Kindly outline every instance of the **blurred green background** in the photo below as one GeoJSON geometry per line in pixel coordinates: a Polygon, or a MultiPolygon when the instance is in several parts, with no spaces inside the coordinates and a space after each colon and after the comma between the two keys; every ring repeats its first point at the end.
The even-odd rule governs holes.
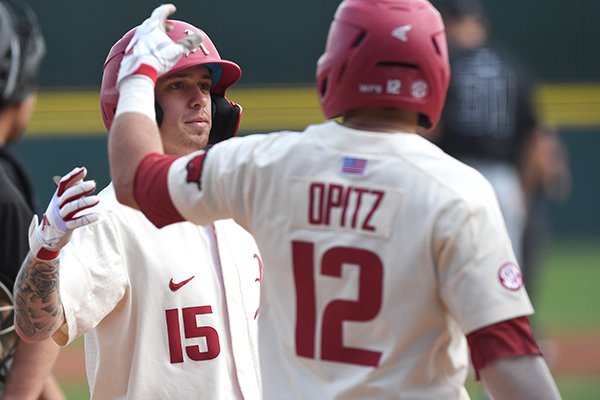
{"type": "MultiPolygon", "coordinates": [[[[553,347],[555,341],[586,343],[600,348],[600,231],[600,169],[596,155],[600,146],[600,27],[597,21],[600,11],[600,2],[596,0],[579,0],[568,2],[561,0],[482,0],[489,14],[493,38],[512,50],[538,80],[537,106],[543,121],[556,126],[568,150],[573,181],[571,195],[564,202],[548,205],[549,230],[540,265],[540,277],[534,301],[538,314],[534,321],[539,335],[547,341],[549,353],[557,352],[554,367],[565,399],[600,399],[600,371],[593,369],[592,350],[576,354],[581,360],[567,371],[563,369],[565,355],[553,347]],[[587,362],[592,364],[591,372],[582,371],[587,362]]],[[[51,176],[64,174],[76,165],[85,165],[101,187],[109,182],[105,132],[100,115],[98,95],[104,59],[112,44],[134,25],[142,21],[158,3],[139,0],[122,1],[108,0],[97,2],[31,0],[47,40],[48,55],[44,61],[37,107],[31,124],[23,140],[13,148],[32,176],[40,207],[45,205],[53,191],[51,176]]],[[[241,64],[244,76],[227,96],[244,106],[241,134],[284,129],[300,129],[310,123],[320,122],[322,118],[312,86],[315,64],[322,51],[329,23],[339,2],[335,0],[308,0],[293,2],[269,0],[204,2],[180,0],[175,18],[185,20],[204,29],[217,45],[222,56],[241,64]]],[[[65,350],[78,357],[76,380],[68,374],[60,375],[69,399],[88,398],[81,359],[82,342],[78,341],[65,350]]],[[[478,384],[470,381],[469,388],[476,399],[479,389],[478,384]]]]}
{"type": "MultiPolygon", "coordinates": [[[[600,248],[597,241],[582,237],[564,238],[549,242],[542,257],[539,286],[532,300],[537,311],[532,321],[546,359],[556,379],[564,400],[600,400],[600,289],[600,270],[598,262],[600,255],[600,248]]],[[[480,386],[471,382],[470,388],[475,400],[480,393],[480,386]]]]}
{"type": "MultiPolygon", "coordinates": [[[[579,0],[571,2],[560,0],[499,1],[481,0],[490,16],[492,40],[500,42],[516,55],[538,81],[537,104],[542,120],[557,127],[570,152],[573,177],[573,191],[568,201],[550,209],[552,230],[560,234],[579,234],[600,236],[600,213],[592,211],[600,198],[600,172],[595,157],[600,141],[600,27],[596,20],[600,12],[600,2],[596,0],[579,0]]],[[[42,68],[38,106],[25,138],[16,148],[33,174],[40,202],[44,203],[53,191],[49,178],[50,174],[61,175],[70,170],[74,163],[86,164],[101,186],[109,181],[106,158],[106,134],[100,115],[98,94],[104,61],[112,44],[133,26],[144,20],[157,3],[139,0],[90,2],[62,0],[59,5],[43,0],[29,0],[38,16],[47,40],[48,54],[42,68]]],[[[176,2],[178,10],[174,17],[188,21],[204,29],[217,45],[222,56],[240,63],[244,75],[228,96],[244,106],[244,116],[240,128],[242,134],[281,129],[300,129],[307,124],[323,121],[312,86],[316,61],[323,50],[329,24],[339,0],[306,0],[299,2],[260,0],[249,2],[230,0],[206,3],[188,0],[176,2]]]]}

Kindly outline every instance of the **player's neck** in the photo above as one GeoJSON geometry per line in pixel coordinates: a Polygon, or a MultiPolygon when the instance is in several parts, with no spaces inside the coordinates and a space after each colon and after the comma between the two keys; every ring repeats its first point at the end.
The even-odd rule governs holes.
{"type": "Polygon", "coordinates": [[[374,109],[363,109],[350,111],[344,117],[342,124],[348,127],[355,129],[369,131],[394,133],[405,132],[416,133],[418,126],[418,114],[411,111],[398,109],[380,108],[374,109]]]}
{"type": "Polygon", "coordinates": [[[0,146],[6,145],[9,141],[9,139],[12,135],[11,131],[14,124],[14,116],[15,112],[9,107],[3,109],[0,113],[0,146]]]}
{"type": "Polygon", "coordinates": [[[5,145],[17,141],[21,136],[25,130],[27,123],[30,121],[36,98],[35,94],[30,94],[26,99],[16,104],[6,104],[0,111],[0,145],[5,145]]]}

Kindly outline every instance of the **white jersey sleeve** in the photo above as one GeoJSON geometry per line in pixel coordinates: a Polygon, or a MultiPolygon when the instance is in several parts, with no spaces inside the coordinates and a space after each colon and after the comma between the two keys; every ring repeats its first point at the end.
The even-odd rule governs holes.
{"type": "Polygon", "coordinates": [[[270,194],[257,190],[257,182],[262,186],[270,181],[270,176],[260,173],[257,169],[256,160],[260,158],[260,148],[265,145],[264,140],[267,135],[252,135],[223,142],[206,152],[198,152],[178,159],[171,165],[168,175],[169,194],[176,208],[185,219],[199,225],[204,225],[218,219],[233,218],[239,224],[249,230],[253,213],[253,207],[260,203],[260,197],[270,194]]]}
{"type": "Polygon", "coordinates": [[[85,226],[75,230],[70,241],[62,250],[60,260],[60,289],[61,299],[65,314],[66,324],[54,337],[58,344],[66,345],[96,326],[108,314],[112,311],[124,295],[129,285],[127,273],[124,266],[118,233],[114,226],[107,208],[115,200],[109,196],[101,196],[101,202],[98,209],[100,219],[96,223],[85,226]]]}
{"type": "Polygon", "coordinates": [[[460,323],[465,333],[508,319],[533,313],[533,309],[523,285],[519,269],[494,192],[489,183],[473,171],[473,181],[463,186],[457,181],[455,188],[462,195],[439,214],[432,232],[432,246],[440,284],[441,295],[450,312],[460,323]],[[474,189],[477,193],[468,193],[474,189]]]}

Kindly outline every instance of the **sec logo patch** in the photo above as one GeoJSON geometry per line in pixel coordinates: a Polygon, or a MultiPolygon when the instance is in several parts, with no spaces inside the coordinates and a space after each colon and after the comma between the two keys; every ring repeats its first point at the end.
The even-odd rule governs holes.
{"type": "Polygon", "coordinates": [[[503,286],[508,289],[512,291],[517,291],[523,287],[523,281],[521,272],[517,265],[511,262],[507,262],[502,265],[499,270],[498,275],[500,281],[503,286]]]}

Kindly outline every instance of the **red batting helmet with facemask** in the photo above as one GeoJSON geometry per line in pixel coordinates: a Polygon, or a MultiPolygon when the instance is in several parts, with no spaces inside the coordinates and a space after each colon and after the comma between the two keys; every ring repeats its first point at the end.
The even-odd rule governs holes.
{"type": "Polygon", "coordinates": [[[450,76],[446,38],[442,19],[438,11],[426,0],[344,0],[338,8],[330,29],[325,51],[317,63],[317,86],[322,110],[328,119],[342,116],[350,110],[364,108],[402,108],[419,113],[419,125],[429,129],[438,122],[444,104],[450,76]]]}
{"type": "MultiPolygon", "coordinates": [[[[193,32],[201,34],[203,41],[197,49],[183,56],[167,74],[171,74],[194,66],[203,65],[211,71],[212,83],[211,92],[212,108],[212,126],[209,138],[209,145],[234,136],[237,131],[243,108],[225,98],[225,91],[241,78],[241,69],[236,63],[222,59],[213,43],[206,33],[194,26],[185,22],[174,20],[168,20],[167,23],[173,27],[168,33],[168,37],[176,41],[193,32]]],[[[114,44],[109,53],[105,62],[100,97],[102,115],[105,126],[109,131],[114,118],[119,95],[116,85],[120,65],[126,48],[132,38],[136,28],[133,28],[114,44]]],[[[157,112],[157,121],[160,126],[162,118],[162,111],[156,102],[157,112]]]]}

